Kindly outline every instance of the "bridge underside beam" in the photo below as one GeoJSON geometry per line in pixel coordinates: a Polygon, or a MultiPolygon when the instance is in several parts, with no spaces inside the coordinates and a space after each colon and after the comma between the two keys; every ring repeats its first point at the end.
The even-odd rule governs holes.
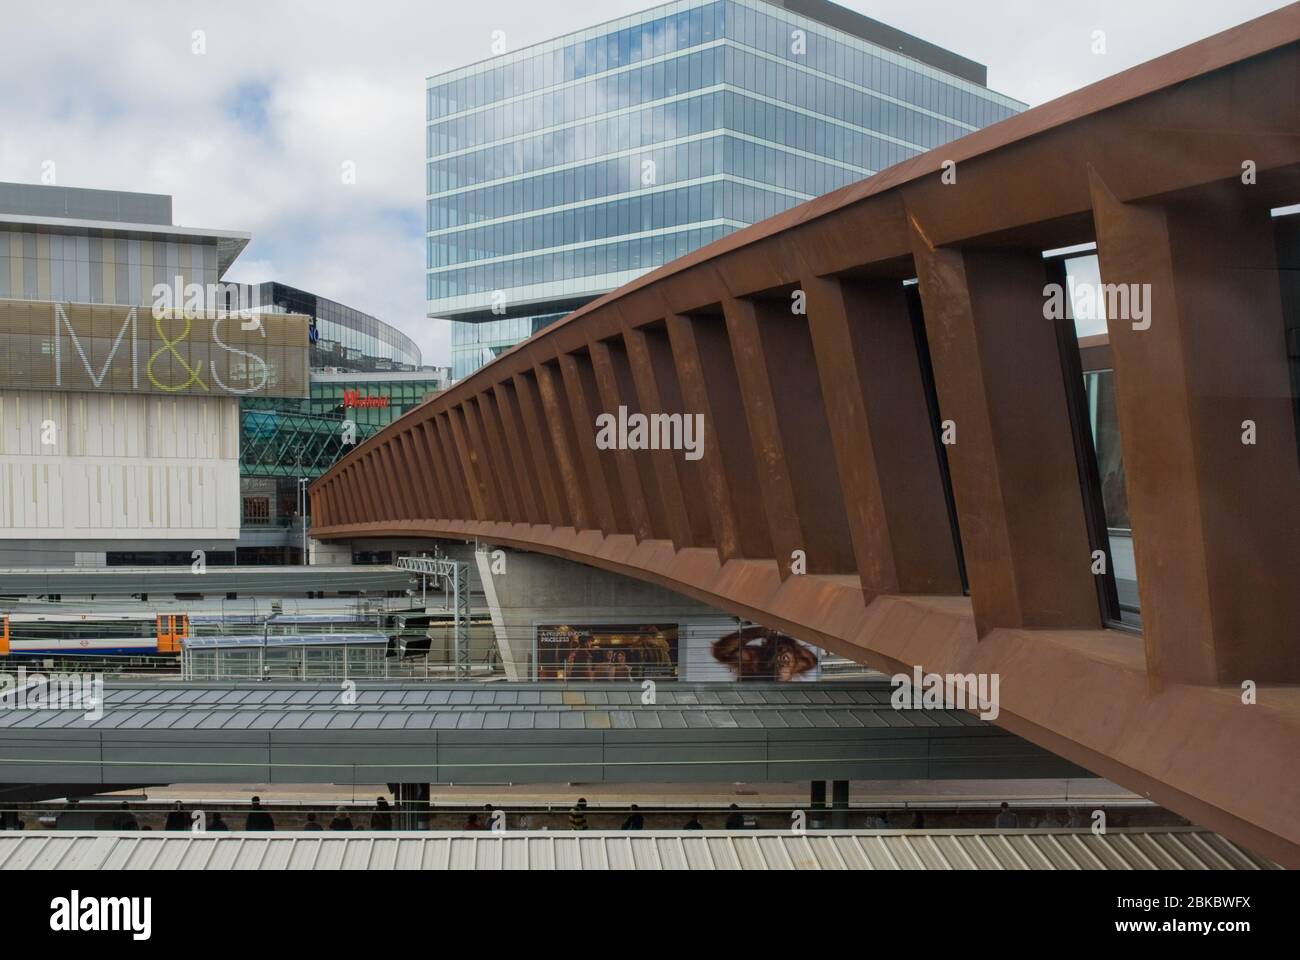
{"type": "Polygon", "coordinates": [[[594,540],[570,529],[487,523],[415,523],[397,530],[376,524],[351,529],[352,537],[405,536],[473,540],[540,552],[656,583],[741,617],[766,624],[887,673],[911,673],[915,664],[938,673],[997,673],[1002,677],[997,725],[1094,773],[1135,791],[1207,828],[1218,830],[1279,863],[1300,867],[1300,840],[1292,811],[1276,798],[1300,795],[1300,772],[1291,761],[1300,726],[1300,687],[1274,687],[1246,712],[1236,689],[1174,684],[1153,696],[1140,643],[1119,631],[998,629],[977,640],[969,598],[883,595],[865,604],[855,578],[814,576],[780,578],[773,562],[738,560],[720,563],[714,550],[674,550],[668,542],[635,544],[624,538],[594,540]]]}

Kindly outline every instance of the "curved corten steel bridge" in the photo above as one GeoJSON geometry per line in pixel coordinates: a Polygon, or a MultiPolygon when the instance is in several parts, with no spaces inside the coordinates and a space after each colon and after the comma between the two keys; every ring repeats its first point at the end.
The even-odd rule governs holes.
{"type": "Polygon", "coordinates": [[[999,673],[1002,726],[1281,862],[1300,867],[1300,478],[1285,331],[1287,274],[1279,269],[1273,208],[1300,201],[1300,7],[1292,6],[1046,104],[722,239],[590,304],[399,420],[349,454],[311,488],[315,538],[415,537],[473,539],[557,556],[651,581],[891,672],[999,673]],[[1107,628],[1105,592],[1092,572],[1099,527],[1071,385],[1079,353],[1044,316],[1044,284],[1063,274],[1042,251],[1095,240],[1104,284],[1150,284],[1150,325],[1111,319],[1105,367],[1113,368],[1141,604],[1142,631],[1107,628]],[[690,461],[679,451],[598,449],[596,416],[619,409],[703,415],[704,456],[690,461]],[[1256,444],[1242,444],[1244,420],[1255,422],[1256,444]],[[798,290],[806,296],[806,316],[793,312],[798,290]]]}

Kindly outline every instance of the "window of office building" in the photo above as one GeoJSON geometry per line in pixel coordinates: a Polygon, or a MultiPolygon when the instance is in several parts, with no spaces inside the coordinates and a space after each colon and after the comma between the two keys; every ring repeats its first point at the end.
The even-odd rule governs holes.
{"type": "Polygon", "coordinates": [[[564,37],[429,80],[427,110],[426,288],[429,314],[453,320],[453,375],[464,377],[531,333],[526,323],[507,335],[503,316],[516,320],[564,313],[643,274],[742,228],[1017,112],[1023,106],[976,83],[771,4],[750,0],[702,0],[696,3],[657,7],[603,26],[599,34],[564,37]],[[790,44],[793,30],[801,30],[807,45],[796,55],[790,44]]]}

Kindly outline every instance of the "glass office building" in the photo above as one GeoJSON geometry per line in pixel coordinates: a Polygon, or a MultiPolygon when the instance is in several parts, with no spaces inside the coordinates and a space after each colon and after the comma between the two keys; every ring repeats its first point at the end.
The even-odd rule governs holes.
{"type": "Polygon", "coordinates": [[[244,285],[243,296],[260,310],[301,314],[311,318],[313,331],[310,360],[312,369],[334,368],[351,371],[411,371],[421,367],[421,351],[412,339],[394,327],[370,315],[333,300],[277,282],[269,281],[258,284],[244,285]]]}
{"type": "Polygon", "coordinates": [[[987,89],[983,66],[823,0],[683,0],[428,79],[427,84],[427,314],[453,320],[453,377],[463,377],[512,345],[589,300],[705,243],[1020,111],[1024,105],[987,89]]]}

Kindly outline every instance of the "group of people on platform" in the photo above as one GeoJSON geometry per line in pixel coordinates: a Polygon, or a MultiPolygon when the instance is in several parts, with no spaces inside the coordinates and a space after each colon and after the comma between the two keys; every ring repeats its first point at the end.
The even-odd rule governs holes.
{"type": "MultiPolygon", "coordinates": [[[[496,811],[489,803],[485,808],[487,816],[481,819],[477,813],[469,813],[462,830],[492,830],[494,819],[504,823],[504,811],[496,811]]],[[[569,811],[568,823],[570,830],[581,831],[590,829],[587,817],[587,802],[585,798],[580,798],[569,811]]],[[[620,828],[624,831],[637,831],[645,829],[645,818],[637,804],[631,804],[628,813],[620,828]]],[[[727,830],[757,828],[757,822],[747,824],[737,804],[732,804],[725,825],[727,830]]],[[[526,812],[517,817],[515,830],[533,830],[532,816],[526,812]]],[[[682,829],[689,830],[704,830],[697,813],[692,812],[682,829]]]]}
{"type": "MultiPolygon", "coordinates": [[[[393,829],[393,809],[385,797],[378,797],[367,827],[355,825],[347,808],[340,806],[327,826],[322,826],[315,812],[309,810],[305,815],[305,820],[299,828],[305,831],[333,830],[338,831],[349,831],[359,829],[386,831],[393,829]]],[[[242,829],[249,832],[271,832],[276,830],[275,818],[261,803],[260,797],[253,795],[242,829]]],[[[176,801],[173,810],[169,812],[163,828],[168,831],[185,831],[194,829],[194,813],[185,810],[181,801],[176,801]]],[[[219,810],[205,815],[204,829],[208,831],[230,831],[219,810]]]]}
{"type": "MultiPolygon", "coordinates": [[[[367,822],[363,822],[364,814],[343,806],[337,807],[334,816],[324,825],[315,811],[306,811],[304,820],[296,829],[307,831],[394,830],[394,808],[385,797],[377,797],[367,822]]],[[[73,799],[55,821],[58,829],[150,830],[149,826],[142,826],[125,799],[116,809],[92,812],[73,799]]],[[[1066,817],[1049,809],[1041,818],[1018,816],[1006,802],[1002,802],[993,822],[995,829],[1041,828],[1079,828],[1087,826],[1082,812],[1074,806],[1066,817]]],[[[220,811],[187,810],[180,800],[167,814],[163,829],[167,831],[231,831],[220,811]]],[[[487,803],[482,813],[470,812],[460,829],[471,831],[548,829],[544,826],[535,826],[533,814],[525,811],[513,817],[513,824],[508,822],[506,812],[487,803]]],[[[863,826],[871,830],[926,829],[925,814],[915,809],[905,821],[893,822],[887,810],[869,814],[863,826]]],[[[253,796],[243,822],[243,831],[268,832],[277,830],[275,818],[261,803],[260,797],[253,796]]],[[[761,829],[757,817],[745,814],[734,802],[729,808],[724,823],[725,830],[761,829]]],[[[568,828],[575,831],[589,830],[587,800],[581,797],[568,811],[568,828]]],[[[645,816],[636,804],[631,804],[620,828],[624,831],[646,830],[645,816]]],[[[692,812],[680,830],[705,830],[698,813],[692,812]]],[[[3,824],[6,829],[22,829],[22,821],[3,824]]]]}

